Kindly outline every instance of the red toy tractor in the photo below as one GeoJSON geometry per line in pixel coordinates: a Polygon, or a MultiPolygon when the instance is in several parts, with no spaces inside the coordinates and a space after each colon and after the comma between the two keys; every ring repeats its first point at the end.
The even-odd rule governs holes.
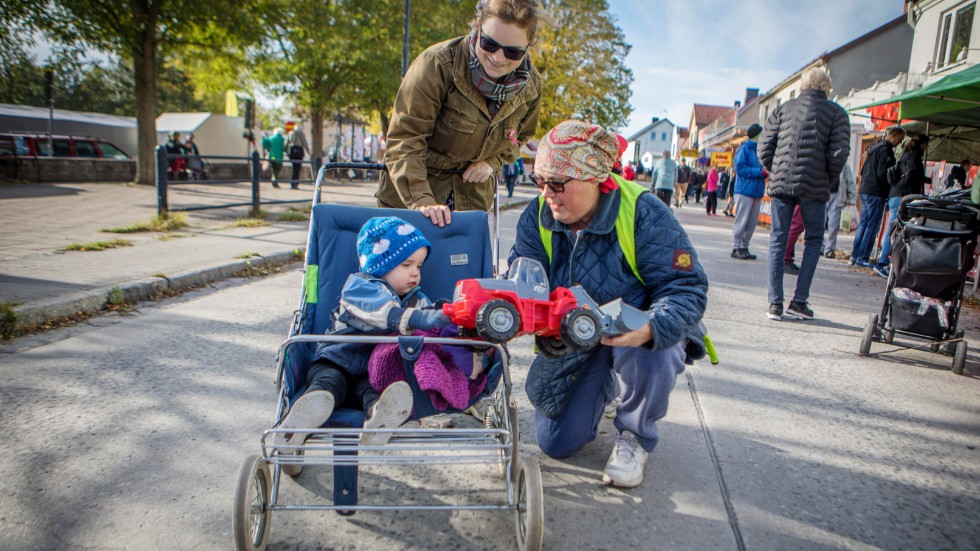
{"type": "Polygon", "coordinates": [[[549,283],[543,267],[537,260],[520,257],[511,268],[509,279],[466,279],[457,283],[452,303],[443,305],[443,311],[460,327],[461,335],[471,331],[486,341],[497,343],[505,342],[519,335],[534,334],[536,344],[540,352],[551,357],[561,356],[569,349],[586,349],[596,346],[602,337],[602,320],[595,310],[581,303],[569,289],[560,286],[549,294],[549,283]]]}

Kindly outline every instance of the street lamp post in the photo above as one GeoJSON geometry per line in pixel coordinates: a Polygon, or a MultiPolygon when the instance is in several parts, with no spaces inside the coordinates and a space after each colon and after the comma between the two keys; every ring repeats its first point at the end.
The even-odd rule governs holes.
{"type": "Polygon", "coordinates": [[[409,31],[411,7],[411,0],[405,0],[404,34],[403,35],[403,57],[402,72],[403,78],[407,71],[409,62],[409,31]]]}

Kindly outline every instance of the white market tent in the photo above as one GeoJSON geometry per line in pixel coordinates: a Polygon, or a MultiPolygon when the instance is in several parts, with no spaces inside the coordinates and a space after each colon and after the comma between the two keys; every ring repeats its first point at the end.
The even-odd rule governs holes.
{"type": "MultiPolygon", "coordinates": [[[[99,137],[112,143],[134,157],[137,152],[136,118],[93,113],[54,109],[51,129],[53,134],[99,137]]],[[[49,112],[48,108],[9,104],[0,104],[0,133],[13,131],[45,134],[48,132],[49,112]]]]}
{"type": "Polygon", "coordinates": [[[156,120],[157,144],[164,145],[168,139],[168,134],[172,132],[180,132],[182,136],[182,141],[186,141],[187,136],[192,133],[202,155],[238,156],[243,157],[247,156],[249,152],[248,141],[243,137],[244,131],[244,117],[233,117],[202,112],[196,113],[162,113],[156,120]]]}

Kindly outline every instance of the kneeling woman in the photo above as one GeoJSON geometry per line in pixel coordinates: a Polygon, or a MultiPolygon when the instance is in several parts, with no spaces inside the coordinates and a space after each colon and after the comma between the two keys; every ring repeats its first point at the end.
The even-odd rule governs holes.
{"type": "Polygon", "coordinates": [[[549,457],[569,457],[595,438],[604,409],[616,396],[616,373],[622,379],[621,400],[614,423],[619,433],[602,478],[606,483],[628,488],[641,484],[647,456],[659,441],[655,423],[666,414],[669,394],[688,360],[688,351],[703,356],[703,342],[698,326],[706,305],[708,281],[686,234],[666,205],[644,188],[610,173],[612,166],[625,148],[625,139],[596,125],[573,120],[560,123],[546,135],[539,146],[532,178],[542,193],[538,201],[533,201],[522,214],[510,260],[529,256],[547,266],[551,287],[581,285],[600,304],[619,298],[649,314],[649,322],[638,330],[614,337],[606,337],[598,347],[587,351],[573,351],[556,360],[539,355],[533,362],[525,387],[536,410],[535,425],[538,445],[549,457]]]}

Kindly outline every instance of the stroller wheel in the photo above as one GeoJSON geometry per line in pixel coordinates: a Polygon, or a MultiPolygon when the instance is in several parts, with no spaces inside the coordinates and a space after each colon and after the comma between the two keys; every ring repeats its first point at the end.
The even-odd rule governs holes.
{"type": "Polygon", "coordinates": [[[234,507],[233,528],[236,549],[240,551],[263,551],[267,546],[271,523],[271,512],[268,508],[271,488],[271,477],[268,465],[260,455],[250,455],[244,460],[239,471],[234,507]]]}
{"type": "Polygon", "coordinates": [[[955,353],[952,368],[953,372],[958,375],[962,375],[965,367],[965,363],[967,354],[968,346],[966,341],[962,340],[956,343],[955,353]]]}
{"type": "Polygon", "coordinates": [[[863,332],[859,350],[859,356],[868,356],[870,352],[871,344],[877,328],[878,318],[878,314],[871,314],[865,327],[863,332]]]}
{"type": "Polygon", "coordinates": [[[882,339],[884,343],[890,344],[893,342],[895,333],[894,329],[887,329],[882,331],[882,339]]]}
{"type": "Polygon", "coordinates": [[[542,544],[544,519],[543,514],[543,488],[539,464],[535,459],[528,457],[521,457],[514,476],[516,501],[515,517],[518,548],[522,551],[535,551],[540,550],[542,544]]]}

